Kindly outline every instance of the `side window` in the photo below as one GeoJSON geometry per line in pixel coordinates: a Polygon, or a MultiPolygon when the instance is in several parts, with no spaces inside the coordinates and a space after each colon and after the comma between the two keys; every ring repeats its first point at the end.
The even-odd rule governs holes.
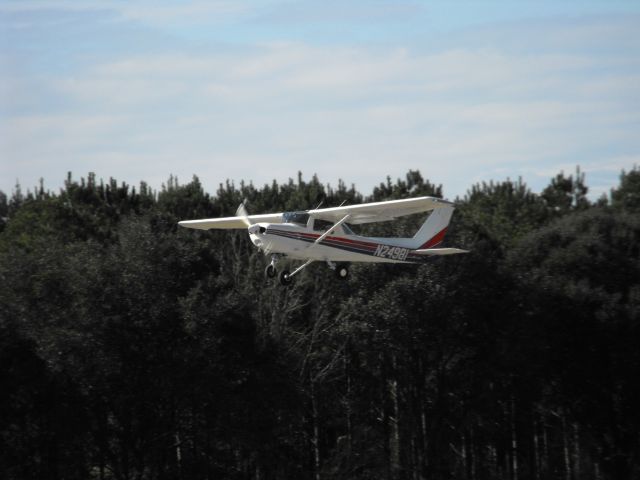
{"type": "Polygon", "coordinates": [[[332,222],[327,221],[319,219],[315,219],[314,222],[314,231],[320,231],[324,232],[326,231],[334,225],[334,223],[332,222]]]}

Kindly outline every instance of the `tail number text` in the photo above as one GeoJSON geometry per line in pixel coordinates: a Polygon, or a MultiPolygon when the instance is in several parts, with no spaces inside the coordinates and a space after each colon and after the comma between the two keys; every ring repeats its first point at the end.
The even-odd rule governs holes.
{"type": "Polygon", "coordinates": [[[395,247],[387,245],[378,245],[373,255],[379,257],[402,261],[406,259],[410,249],[399,247],[395,247]]]}

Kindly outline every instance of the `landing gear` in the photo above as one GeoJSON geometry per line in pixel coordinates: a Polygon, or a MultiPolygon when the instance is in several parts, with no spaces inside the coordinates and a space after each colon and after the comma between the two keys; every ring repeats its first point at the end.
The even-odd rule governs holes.
{"type": "Polygon", "coordinates": [[[273,278],[276,276],[277,272],[274,264],[269,264],[265,269],[265,276],[268,278],[273,278]]]}
{"type": "Polygon", "coordinates": [[[313,259],[310,259],[290,273],[288,270],[283,270],[279,275],[279,280],[282,286],[286,286],[291,284],[294,276],[296,275],[314,261],[313,259]]]}
{"type": "Polygon", "coordinates": [[[284,286],[290,285],[293,281],[293,277],[310,263],[313,261],[311,260],[307,261],[306,263],[296,269],[291,273],[287,269],[283,270],[278,273],[276,268],[276,264],[280,257],[277,253],[271,256],[271,263],[267,265],[264,271],[266,279],[272,279],[277,276],[280,284],[284,286]]]}
{"type": "Polygon", "coordinates": [[[345,264],[340,264],[336,266],[335,271],[336,277],[342,280],[346,280],[348,278],[349,274],[348,266],[345,264]]]}
{"type": "Polygon", "coordinates": [[[343,280],[347,279],[349,275],[348,264],[346,263],[339,263],[337,264],[331,261],[327,261],[329,268],[333,270],[335,274],[338,279],[343,280]]]}
{"type": "MultiPolygon", "coordinates": [[[[277,276],[280,284],[284,286],[288,286],[292,284],[294,277],[311,263],[315,260],[311,259],[308,260],[292,272],[288,270],[277,271],[275,267],[276,257],[273,257],[271,263],[265,267],[265,276],[269,279],[275,278],[277,276]]],[[[349,263],[336,263],[329,261],[326,262],[334,272],[336,276],[339,280],[346,280],[349,275],[349,263]]]]}
{"type": "Polygon", "coordinates": [[[283,286],[287,286],[291,284],[292,282],[292,278],[288,270],[284,270],[280,272],[279,277],[280,284],[283,286]]]}
{"type": "Polygon", "coordinates": [[[266,266],[264,273],[265,273],[265,277],[270,279],[275,277],[277,275],[276,264],[278,260],[278,255],[274,254],[275,255],[272,255],[270,264],[266,266]]]}

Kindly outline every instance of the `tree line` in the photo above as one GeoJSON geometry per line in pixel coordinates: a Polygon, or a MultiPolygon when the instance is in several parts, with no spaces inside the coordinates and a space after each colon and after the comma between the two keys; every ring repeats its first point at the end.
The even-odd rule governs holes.
{"type": "MultiPolygon", "coordinates": [[[[300,209],[429,195],[443,197],[443,190],[414,170],[395,182],[388,178],[366,196],[342,182],[335,187],[303,178],[264,185],[222,183],[212,196],[196,177],[182,185],[174,176],[157,192],[142,182],[138,188],[92,175],[76,180],[70,174],[59,193],[39,188],[0,195],[0,477],[8,479],[330,479],[536,479],[633,479],[640,474],[640,169],[623,172],[611,194],[590,202],[583,173],[558,174],[540,194],[532,192],[522,180],[474,184],[458,203],[445,243],[471,250],[465,255],[434,259],[429,265],[353,265],[348,282],[337,281],[325,265],[313,264],[287,289],[263,278],[265,260],[242,231],[195,231],[178,228],[178,220],[232,215],[243,200],[252,213],[300,209]]],[[[378,235],[412,235],[424,218],[413,216],[360,229],[378,235]]]]}

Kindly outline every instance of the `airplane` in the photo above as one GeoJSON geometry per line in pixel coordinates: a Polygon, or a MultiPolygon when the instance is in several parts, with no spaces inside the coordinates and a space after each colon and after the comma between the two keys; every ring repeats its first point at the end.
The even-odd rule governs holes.
{"type": "Polygon", "coordinates": [[[276,264],[283,256],[305,262],[291,272],[285,269],[279,272],[279,280],[282,285],[290,285],[294,276],[315,261],[326,262],[341,280],[347,278],[349,273],[348,266],[352,262],[385,263],[426,263],[428,257],[464,253],[468,251],[456,248],[440,248],[455,207],[452,202],[429,196],[354,205],[266,214],[249,215],[244,204],[239,206],[234,217],[179,221],[179,226],[200,230],[217,229],[247,229],[252,243],[267,256],[271,255],[271,262],[266,267],[265,276],[272,279],[278,275],[276,264]],[[414,236],[410,238],[386,237],[366,237],[355,234],[347,224],[355,225],[393,220],[399,217],[423,212],[431,212],[414,236]]]}

